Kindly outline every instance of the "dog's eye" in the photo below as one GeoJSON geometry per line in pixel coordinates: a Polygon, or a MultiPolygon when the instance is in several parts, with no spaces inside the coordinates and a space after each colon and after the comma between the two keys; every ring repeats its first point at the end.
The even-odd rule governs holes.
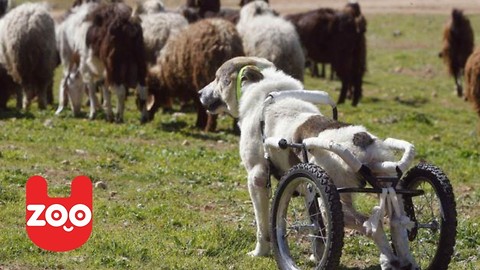
{"type": "Polygon", "coordinates": [[[222,80],[222,84],[227,85],[229,85],[231,82],[230,78],[223,78],[222,80]]]}

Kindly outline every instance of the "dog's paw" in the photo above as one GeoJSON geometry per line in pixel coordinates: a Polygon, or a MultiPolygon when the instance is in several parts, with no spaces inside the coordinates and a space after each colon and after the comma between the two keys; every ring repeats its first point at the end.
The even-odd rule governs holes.
{"type": "Polygon", "coordinates": [[[252,251],[247,253],[249,256],[253,257],[268,256],[270,253],[270,243],[265,241],[266,242],[262,243],[257,242],[257,244],[255,250],[252,251]]]}

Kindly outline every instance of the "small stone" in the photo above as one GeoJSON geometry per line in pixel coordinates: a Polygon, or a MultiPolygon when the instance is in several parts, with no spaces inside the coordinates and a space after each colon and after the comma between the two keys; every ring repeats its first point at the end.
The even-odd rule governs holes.
{"type": "Polygon", "coordinates": [[[97,181],[95,184],[95,188],[106,189],[107,187],[106,183],[105,183],[102,181],[97,181]]]}
{"type": "Polygon", "coordinates": [[[68,160],[64,160],[60,162],[62,163],[60,164],[65,165],[70,165],[70,161],[68,160]]]}
{"type": "Polygon", "coordinates": [[[43,125],[48,128],[52,128],[53,126],[53,120],[49,119],[48,119],[44,121],[43,125]]]}
{"type": "Polygon", "coordinates": [[[87,152],[85,150],[79,149],[75,149],[75,153],[81,155],[85,155],[87,152]]]}

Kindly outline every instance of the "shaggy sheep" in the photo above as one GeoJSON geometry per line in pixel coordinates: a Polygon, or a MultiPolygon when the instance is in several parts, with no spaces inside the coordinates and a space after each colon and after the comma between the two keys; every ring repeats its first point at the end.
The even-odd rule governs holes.
{"type": "Polygon", "coordinates": [[[104,102],[104,108],[108,121],[114,120],[111,105],[109,88],[114,89],[117,95],[117,110],[115,118],[115,122],[123,122],[124,105],[127,89],[137,87],[138,95],[138,107],[142,113],[141,122],[147,122],[146,100],[148,91],[145,89],[146,67],[143,33],[139,17],[130,7],[123,3],[113,3],[111,4],[100,4],[87,16],[86,21],[88,28],[86,35],[86,45],[80,51],[80,63],[79,67],[84,81],[89,89],[90,101],[90,118],[95,117],[96,107],[95,88],[92,84],[100,79],[105,78],[105,86],[103,90],[104,102]]]}
{"type": "Polygon", "coordinates": [[[151,65],[154,65],[160,51],[166,43],[167,39],[177,33],[188,25],[188,21],[180,14],[167,12],[158,12],[160,13],[143,14],[141,16],[144,42],[145,46],[145,55],[147,63],[151,65]]]}
{"type": "Polygon", "coordinates": [[[213,131],[216,127],[215,119],[208,116],[205,110],[201,105],[198,97],[197,90],[202,88],[214,78],[216,70],[227,60],[234,57],[243,55],[242,42],[233,24],[223,19],[205,19],[190,25],[173,38],[169,40],[164,48],[161,52],[156,65],[150,69],[147,79],[148,88],[151,93],[154,100],[153,104],[149,110],[151,120],[160,106],[164,105],[170,97],[176,97],[184,102],[193,101],[197,111],[197,117],[196,126],[207,131],[213,131]]]}
{"type": "MultiPolygon", "coordinates": [[[[180,9],[180,13],[187,18],[190,23],[195,22],[201,19],[206,18],[212,18],[216,17],[225,19],[235,24],[239,21],[239,10],[230,8],[222,8],[220,5],[220,1],[216,0],[187,0],[186,5],[180,9]]],[[[242,7],[247,4],[255,0],[241,0],[238,6],[242,7]]],[[[268,0],[263,0],[267,3],[268,3],[268,0]]]]}
{"type": "Polygon", "coordinates": [[[331,63],[332,67],[336,74],[342,82],[341,92],[338,101],[339,104],[344,103],[348,93],[353,92],[353,96],[352,105],[356,107],[362,95],[362,82],[363,76],[366,70],[366,40],[365,36],[366,28],[366,20],[361,14],[359,5],[355,3],[351,3],[346,6],[344,10],[338,11],[328,8],[324,8],[296,14],[287,15],[286,19],[292,22],[295,26],[298,32],[303,45],[307,53],[307,58],[320,63],[331,63]]]}
{"type": "Polygon", "coordinates": [[[457,95],[461,97],[463,92],[462,87],[461,78],[467,59],[473,50],[474,44],[474,35],[468,18],[464,16],[462,11],[457,9],[452,9],[451,17],[444,28],[443,35],[443,48],[439,55],[439,56],[443,58],[445,64],[448,68],[449,74],[453,76],[456,84],[457,95]]]}
{"type": "Polygon", "coordinates": [[[163,2],[160,0],[147,0],[143,2],[142,3],[140,7],[141,8],[140,13],[145,14],[153,14],[165,11],[165,7],[163,2]]]}
{"type": "Polygon", "coordinates": [[[475,112],[476,112],[480,118],[480,48],[477,48],[469,57],[466,62],[465,69],[465,75],[466,89],[465,98],[473,104],[475,112]]]}
{"type": "Polygon", "coordinates": [[[263,1],[255,1],[245,5],[240,12],[240,19],[237,25],[237,29],[242,38],[246,56],[252,56],[263,57],[274,63],[276,67],[298,80],[303,81],[305,63],[305,59],[302,47],[297,33],[294,27],[291,23],[280,17],[276,16],[274,11],[263,1]]]}
{"type": "Polygon", "coordinates": [[[85,46],[85,38],[87,26],[83,27],[83,34],[80,30],[88,14],[99,5],[93,2],[88,3],[75,5],[71,9],[67,11],[66,16],[62,22],[58,25],[56,30],[57,46],[63,68],[63,75],[60,82],[59,95],[59,106],[56,112],[57,115],[61,113],[64,108],[70,99],[71,108],[75,117],[80,116],[80,111],[82,104],[83,90],[76,90],[84,87],[83,81],[79,72],[80,58],[79,50],[85,46]]]}
{"type": "MultiPolygon", "coordinates": [[[[38,105],[40,109],[45,109],[47,104],[47,98],[53,84],[53,78],[54,70],[57,65],[57,58],[54,21],[50,15],[45,4],[26,3],[15,8],[8,12],[0,21],[0,58],[0,64],[15,83],[21,86],[22,90],[18,92],[21,97],[17,97],[17,108],[20,108],[20,100],[22,100],[21,108],[28,109],[33,98],[37,95],[38,101],[38,105]]],[[[17,92],[15,89],[8,90],[3,89],[7,93],[17,92]]],[[[8,78],[2,78],[2,80],[11,80],[8,78]]]]}
{"type": "MultiPolygon", "coordinates": [[[[78,65],[64,65],[67,70],[64,75],[65,86],[61,85],[60,99],[64,94],[62,90],[68,89],[70,98],[80,98],[72,102],[72,106],[80,106],[84,85],[75,83],[81,80],[87,86],[90,103],[90,111],[89,118],[94,119],[98,107],[95,83],[100,80],[105,79],[105,86],[103,90],[104,108],[108,122],[114,120],[111,106],[110,88],[114,89],[117,95],[117,112],[114,121],[123,122],[123,117],[126,92],[128,88],[137,87],[139,100],[137,104],[142,113],[141,122],[147,122],[146,102],[147,94],[145,87],[146,67],[143,34],[138,15],[128,6],[123,3],[102,4],[88,3],[80,6],[76,16],[84,18],[79,20],[75,17],[70,21],[75,25],[65,25],[63,29],[69,29],[73,31],[63,32],[66,37],[59,40],[65,39],[74,41],[70,45],[70,58],[77,53],[79,57],[78,65]],[[71,80],[69,76],[78,72],[82,75],[71,80]],[[67,36],[74,34],[73,39],[67,36]]],[[[74,108],[74,112],[79,111],[79,108],[74,108]]],[[[61,112],[60,107],[57,113],[61,112]]],[[[68,57],[68,53],[64,54],[68,57]]]]}

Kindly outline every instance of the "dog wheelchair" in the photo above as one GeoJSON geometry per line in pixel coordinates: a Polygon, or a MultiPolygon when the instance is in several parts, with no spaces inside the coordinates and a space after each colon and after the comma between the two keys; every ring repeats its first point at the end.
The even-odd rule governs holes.
{"type": "MultiPolygon", "coordinates": [[[[279,151],[292,148],[301,153],[303,161],[291,168],[282,176],[274,194],[270,217],[270,233],[275,259],[280,269],[338,269],[343,246],[344,230],[344,215],[340,198],[341,193],[371,193],[378,194],[380,204],[375,207],[372,215],[363,225],[368,230],[373,231],[387,221],[390,232],[390,244],[394,254],[408,250],[420,269],[447,269],[452,256],[455,242],[457,221],[454,194],[449,180],[442,170],[431,164],[421,163],[409,168],[414,156],[414,146],[406,141],[389,138],[383,143],[396,151],[404,151],[398,162],[386,161],[375,164],[362,164],[352,152],[342,145],[332,141],[320,142],[311,138],[304,139],[301,143],[293,143],[281,138],[264,137],[265,154],[268,148],[274,148],[279,151]],[[359,179],[364,183],[363,187],[336,187],[325,170],[318,166],[309,162],[309,151],[313,149],[321,149],[335,153],[354,171],[359,179]],[[383,176],[378,176],[379,172],[385,172],[383,176]],[[401,233],[392,234],[395,229],[401,233]]],[[[337,121],[337,111],[335,103],[331,100],[326,92],[318,91],[284,91],[271,93],[265,101],[264,108],[276,100],[287,97],[294,97],[318,104],[327,104],[332,107],[333,119],[337,121]]],[[[261,118],[261,126],[265,125],[261,118]]]]}

